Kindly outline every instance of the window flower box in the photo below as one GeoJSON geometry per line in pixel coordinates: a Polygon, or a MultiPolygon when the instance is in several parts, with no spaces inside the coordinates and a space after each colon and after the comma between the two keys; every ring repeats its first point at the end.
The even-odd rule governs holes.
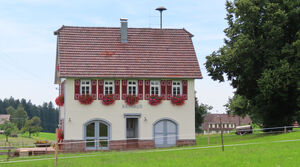
{"type": "Polygon", "coordinates": [[[86,104],[91,104],[93,101],[93,97],[91,95],[87,94],[85,95],[80,95],[79,100],[80,103],[83,104],[88,105],[86,104]]]}
{"type": "Polygon", "coordinates": [[[152,105],[157,105],[161,103],[162,99],[162,97],[157,95],[151,95],[149,98],[149,104],[152,105]]]}
{"type": "Polygon", "coordinates": [[[55,101],[58,106],[63,106],[64,104],[64,94],[62,94],[58,96],[55,101]]]}
{"type": "Polygon", "coordinates": [[[172,96],[171,101],[172,104],[176,105],[180,106],[178,105],[183,105],[185,101],[184,97],[180,95],[176,95],[178,96],[172,96]]]}
{"type": "Polygon", "coordinates": [[[127,95],[125,101],[126,104],[131,106],[137,104],[139,100],[139,98],[137,96],[133,95],[127,95]]]}
{"type": "Polygon", "coordinates": [[[102,104],[106,105],[110,105],[114,103],[115,102],[115,98],[114,95],[110,94],[111,95],[105,95],[102,100],[102,104]]]}

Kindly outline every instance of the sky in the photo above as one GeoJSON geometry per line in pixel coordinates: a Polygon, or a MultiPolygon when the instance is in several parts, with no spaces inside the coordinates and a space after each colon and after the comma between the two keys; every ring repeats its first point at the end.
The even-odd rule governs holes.
{"type": "Polygon", "coordinates": [[[207,104],[213,106],[212,113],[221,113],[226,111],[223,105],[227,103],[229,97],[232,97],[234,91],[228,82],[219,83],[218,81],[213,81],[207,74],[204,64],[206,60],[205,57],[224,45],[223,40],[225,36],[223,31],[227,26],[226,19],[225,0],[119,0],[0,0],[0,75],[1,79],[0,90],[0,99],[12,97],[17,98],[24,98],[32,101],[32,103],[39,105],[45,102],[54,101],[58,94],[58,86],[54,84],[55,61],[56,51],[56,36],[52,33],[63,25],[75,26],[112,27],[120,27],[120,18],[128,18],[128,27],[136,27],[159,28],[159,12],[154,9],[162,5],[168,9],[163,14],[163,28],[185,28],[194,35],[193,42],[203,77],[204,78],[195,82],[196,95],[201,103],[207,104]]]}

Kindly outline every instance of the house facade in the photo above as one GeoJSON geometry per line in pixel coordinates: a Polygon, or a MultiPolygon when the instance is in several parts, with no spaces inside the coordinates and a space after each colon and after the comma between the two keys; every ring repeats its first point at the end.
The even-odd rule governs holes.
{"type": "Polygon", "coordinates": [[[194,87],[195,79],[202,78],[192,41],[192,35],[184,29],[162,29],[140,28],[127,28],[127,19],[121,19],[121,27],[117,28],[99,27],[82,27],[64,26],[54,32],[57,37],[57,47],[55,81],[60,87],[60,92],[64,97],[64,104],[60,108],[60,127],[64,132],[64,149],[72,151],[97,150],[114,150],[144,148],[167,147],[179,145],[195,144],[195,92],[194,87]],[[158,96],[160,103],[151,104],[150,100],[158,96]],[[85,102],[81,98],[91,96],[92,101],[85,102]],[[113,103],[106,103],[108,97],[112,97],[113,103]],[[175,98],[181,99],[182,103],[178,104],[175,98]],[[136,99],[131,103],[130,98],[136,99]]]}
{"type": "Polygon", "coordinates": [[[228,114],[206,114],[204,118],[204,121],[202,125],[202,128],[204,132],[204,134],[213,133],[221,133],[221,129],[222,129],[224,133],[228,133],[235,129],[236,129],[237,126],[245,125],[249,125],[253,123],[252,122],[249,116],[247,115],[244,117],[236,116],[228,114]],[[222,126],[221,124],[222,122],[222,126]]]}

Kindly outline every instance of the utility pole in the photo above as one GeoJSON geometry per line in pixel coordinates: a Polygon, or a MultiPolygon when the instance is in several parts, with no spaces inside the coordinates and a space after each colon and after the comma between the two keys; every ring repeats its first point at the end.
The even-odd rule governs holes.
{"type": "Polygon", "coordinates": [[[219,116],[220,120],[221,133],[221,137],[222,149],[223,153],[224,152],[224,148],[223,135],[223,127],[222,123],[221,116],[219,116]]]}

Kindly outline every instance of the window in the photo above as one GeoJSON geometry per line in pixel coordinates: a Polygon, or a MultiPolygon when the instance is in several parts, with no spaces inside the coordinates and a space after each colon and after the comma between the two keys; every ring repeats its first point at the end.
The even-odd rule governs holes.
{"type": "Polygon", "coordinates": [[[112,81],[104,81],[104,95],[107,95],[114,94],[114,82],[112,81]]]}
{"type": "Polygon", "coordinates": [[[137,81],[128,81],[127,88],[128,95],[137,95],[137,91],[138,93],[137,88],[137,81]]]}
{"type": "Polygon", "coordinates": [[[172,86],[172,95],[174,96],[181,95],[181,89],[182,85],[181,87],[181,81],[173,81],[172,86]]]}
{"type": "Polygon", "coordinates": [[[160,96],[160,81],[151,81],[150,84],[150,95],[156,95],[160,96]]]}
{"type": "Polygon", "coordinates": [[[82,80],[81,83],[81,90],[80,91],[82,95],[90,94],[91,92],[91,81],[89,80],[82,80]]]}
{"type": "Polygon", "coordinates": [[[212,124],[212,128],[215,128],[215,124],[212,124]]]}

